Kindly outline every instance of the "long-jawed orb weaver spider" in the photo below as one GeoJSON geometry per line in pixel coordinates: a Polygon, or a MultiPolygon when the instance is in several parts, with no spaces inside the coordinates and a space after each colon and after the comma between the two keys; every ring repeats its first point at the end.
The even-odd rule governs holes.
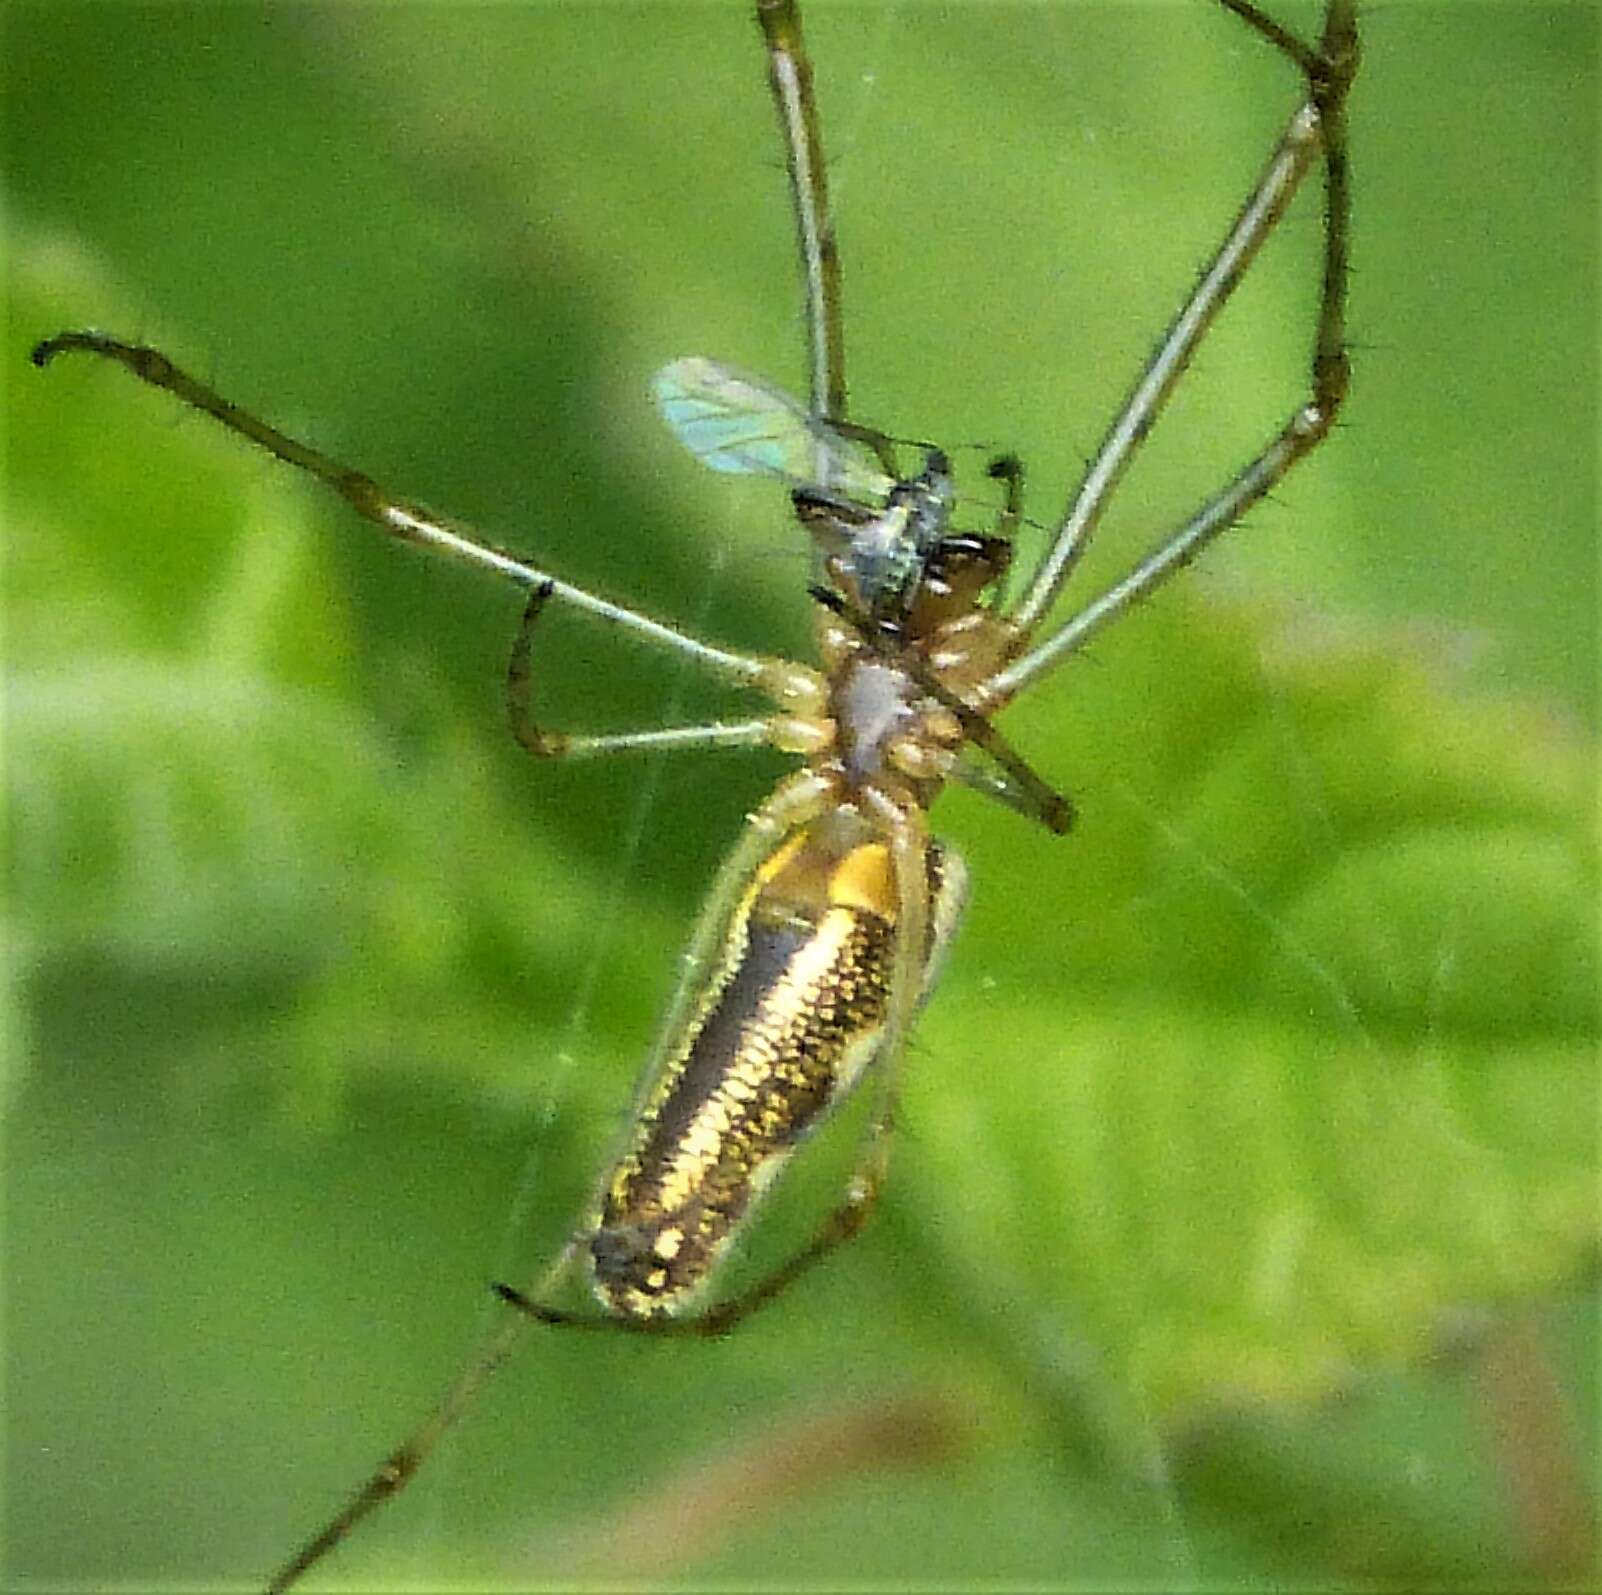
{"type": "Polygon", "coordinates": [[[728,1330],[863,1226],[882,1184],[895,1112],[897,1055],[961,913],[967,872],[955,851],[929,837],[926,812],[946,781],[962,780],[1058,834],[1072,812],[993,729],[992,717],[1225,532],[1329,432],[1345,392],[1344,309],[1348,209],[1343,107],[1358,61],[1354,0],[1329,0],[1317,43],[1299,41],[1245,0],[1218,0],[1296,65],[1308,88],[1252,192],[1119,411],[1040,561],[1011,604],[997,600],[1021,511],[1022,467],[1005,455],[989,467],[1006,492],[999,523],[988,534],[955,529],[949,462],[931,447],[914,475],[901,476],[889,437],[848,418],[838,263],[818,123],[796,0],[757,0],[784,141],[806,285],[810,398],[803,408],[761,382],[705,359],[678,360],[657,376],[657,402],[681,441],[713,469],[780,475],[817,553],[820,668],[730,651],[557,579],[236,408],[152,349],[89,332],[63,332],[36,347],[37,365],[71,350],[103,355],[318,479],[392,536],[492,569],[529,593],[506,683],[517,738],[542,758],[713,746],[770,745],[805,761],[756,811],[719,872],[695,931],[622,1156],[600,1183],[585,1220],[533,1290],[497,1289],[514,1312],[427,1420],[271,1581],[288,1589],[374,1508],[402,1488],[531,1322],[704,1337],[728,1330]],[[1263,449],[1120,581],[1064,622],[1048,622],[1117,485],[1203,337],[1307,174],[1322,161],[1325,195],[1322,289],[1308,395],[1263,449]],[[597,736],[552,734],[534,723],[529,646],[541,608],[556,599],[686,656],[728,683],[764,694],[771,711],[755,718],[597,736]],[[745,1290],[705,1303],[721,1259],[795,1145],[866,1075],[875,1095],[847,1191],[799,1251],[745,1290]],[[551,1299],[582,1271],[604,1311],[581,1313],[551,1299]]]}

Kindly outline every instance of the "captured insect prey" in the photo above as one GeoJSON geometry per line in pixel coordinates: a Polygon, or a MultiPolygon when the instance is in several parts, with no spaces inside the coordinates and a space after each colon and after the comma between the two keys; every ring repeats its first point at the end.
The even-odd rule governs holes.
{"type": "Polygon", "coordinates": [[[711,881],[619,1147],[559,1251],[537,1278],[496,1284],[498,1326],[423,1421],[270,1578],[270,1591],[290,1589],[410,1480],[518,1342],[542,1326],[682,1338],[723,1336],[798,1281],[866,1225],[887,1179],[907,1040],[955,942],[970,890],[970,864],[931,830],[930,810],[947,785],[962,784],[1034,828],[1039,847],[1073,847],[1074,802],[1056,783],[1087,751],[1014,745],[999,716],[1231,529],[1330,434],[1348,387],[1345,311],[1350,206],[1345,113],[1359,58],[1355,0],[1328,0],[1317,35],[1301,39],[1246,0],[1208,0],[1219,22],[1284,59],[1287,119],[1236,215],[1219,218],[1216,249],[1133,381],[1036,560],[1022,558],[1025,465],[996,449],[977,467],[997,505],[977,509],[958,493],[961,442],[922,443],[915,417],[859,417],[849,406],[841,257],[799,0],[756,0],[755,12],[780,131],[804,289],[805,397],[717,357],[682,356],[656,372],[649,389],[669,434],[711,472],[767,479],[787,497],[810,570],[793,592],[814,626],[814,662],[734,648],[580,585],[446,517],[238,405],[157,349],[94,330],[59,331],[36,345],[36,366],[79,355],[114,363],[319,484],[393,540],[487,571],[522,591],[504,682],[514,737],[538,759],[763,747],[800,761],[750,813],[711,881]],[[1322,217],[1311,356],[1292,411],[1263,418],[1263,446],[1088,602],[1059,605],[1120,483],[1211,327],[1305,182],[1322,217]],[[622,730],[552,728],[538,702],[537,669],[562,670],[537,649],[550,610],[569,609],[618,638],[632,637],[750,700],[741,715],[622,730]],[[731,1284],[727,1264],[789,1161],[852,1093],[862,1094],[860,1135],[841,1187],[797,1249],[754,1277],[731,1284]]]}

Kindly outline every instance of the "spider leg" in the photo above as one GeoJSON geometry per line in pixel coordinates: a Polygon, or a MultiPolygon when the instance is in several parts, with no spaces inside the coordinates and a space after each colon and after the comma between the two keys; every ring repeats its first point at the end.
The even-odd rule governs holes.
{"type": "MultiPolygon", "coordinates": [[[[267,1595],[282,1595],[376,1509],[404,1489],[441,1440],[517,1346],[533,1320],[585,1323],[589,1320],[548,1308],[506,1317],[418,1427],[381,1464],[347,1502],[270,1580],[267,1595]]],[[[749,820],[738,842],[723,862],[681,962],[681,977],[646,1074],[654,1073],[703,980],[708,960],[714,956],[730,910],[758,866],[796,829],[821,813],[833,788],[828,778],[801,770],[780,784],[749,820]]],[[[535,1298],[557,1288],[572,1266],[581,1236],[569,1241],[527,1295],[498,1286],[512,1298],[533,1308],[535,1298]]],[[[606,1319],[599,1322],[629,1327],[625,1320],[606,1319]]]]}
{"type": "MultiPolygon", "coordinates": [[[[814,717],[793,715],[653,728],[634,732],[596,735],[576,735],[542,730],[533,716],[531,704],[531,645],[534,625],[553,591],[548,582],[530,593],[508,663],[506,689],[508,713],[514,736],[525,750],[540,758],[584,758],[618,753],[757,746],[766,744],[791,752],[805,752],[820,744],[827,734],[814,717]]],[[[818,689],[820,704],[825,690],[820,682],[818,689]]],[[[798,676],[806,669],[795,665],[798,676]]]]}
{"type": "Polygon", "coordinates": [[[846,387],[840,262],[832,215],[829,207],[824,151],[812,83],[812,72],[796,0],[758,0],[756,9],[768,56],[769,79],[781,129],[804,282],[811,413],[835,423],[846,421],[846,387]]]}
{"type": "Polygon", "coordinates": [[[364,517],[395,538],[485,568],[523,587],[545,592],[608,623],[688,656],[708,671],[729,681],[783,694],[774,661],[737,653],[709,644],[679,629],[560,580],[499,549],[464,524],[435,515],[416,503],[394,496],[363,473],[282,432],[234,404],[187,373],[153,347],[131,344],[91,331],[66,331],[39,343],[32,352],[33,363],[42,368],[63,353],[84,352],[112,360],[149,385],[165,391],[288,464],[315,477],[364,517]]]}
{"type": "Polygon", "coordinates": [[[1031,774],[1030,785],[1021,784],[1005,766],[983,762],[966,749],[950,772],[951,780],[1011,810],[1027,820],[1042,824],[1055,835],[1065,834],[1072,822],[1074,811],[1071,801],[1031,774]],[[1047,793],[1047,807],[1043,808],[1036,784],[1047,793]]]}
{"type": "Polygon", "coordinates": [[[1359,62],[1354,0],[1330,0],[1318,46],[1305,46],[1243,0],[1219,0],[1294,61],[1307,78],[1309,99],[1295,113],[1238,217],[1152,356],[1098,450],[1057,534],[1009,621],[1018,630],[1017,655],[985,684],[986,695],[1003,704],[1190,560],[1264,495],[1328,434],[1346,392],[1349,370],[1344,341],[1349,206],[1344,103],[1359,62]],[[1117,484],[1202,340],[1321,151],[1324,165],[1325,222],[1320,311],[1312,356],[1309,395],[1260,453],[1109,592],[1041,642],[1028,645],[1085,548],[1117,484]]]}

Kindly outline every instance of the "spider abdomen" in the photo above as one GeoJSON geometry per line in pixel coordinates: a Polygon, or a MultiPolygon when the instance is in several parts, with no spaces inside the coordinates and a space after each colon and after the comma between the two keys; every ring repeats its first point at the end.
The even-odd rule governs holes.
{"type": "MultiPolygon", "coordinates": [[[[609,1310],[630,1318],[678,1312],[705,1286],[761,1195],[805,1136],[848,1094],[877,1050],[888,1004],[895,940],[895,889],[887,847],[866,826],[836,817],[801,830],[766,862],[730,918],[715,967],[644,1103],[629,1145],[612,1174],[588,1246],[596,1293],[609,1310]]],[[[965,872],[930,859],[930,956],[944,943],[954,922],[965,872]]]]}

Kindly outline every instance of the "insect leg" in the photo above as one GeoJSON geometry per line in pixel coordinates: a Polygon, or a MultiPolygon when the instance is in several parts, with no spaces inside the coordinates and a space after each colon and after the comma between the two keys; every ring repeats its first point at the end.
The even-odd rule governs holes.
{"type": "MultiPolygon", "coordinates": [[[[986,466],[987,477],[1004,485],[1004,500],[996,519],[993,535],[1011,545],[1015,543],[1023,518],[1024,466],[1017,456],[1009,453],[995,457],[986,466]]],[[[1011,562],[1003,569],[991,600],[991,607],[998,613],[1005,613],[1011,562]]]]}
{"type": "Polygon", "coordinates": [[[1005,495],[1004,502],[995,527],[994,535],[1010,542],[1015,538],[1023,516],[1023,485],[1024,469],[1022,461],[1015,455],[1007,454],[996,457],[987,465],[986,473],[991,479],[1004,483],[1005,495]]]}
{"type": "Polygon", "coordinates": [[[1322,149],[1324,157],[1325,222],[1321,303],[1312,359],[1309,397],[1258,455],[1111,591],[991,677],[985,689],[1003,703],[1195,556],[1208,541],[1230,526],[1327,435],[1346,391],[1348,371],[1344,334],[1349,209],[1344,102],[1359,62],[1354,0],[1331,0],[1317,47],[1303,45],[1243,0],[1219,0],[1294,61],[1307,78],[1309,97],[1291,121],[1236,221],[1152,356],[1105,437],[1049,549],[1010,619],[1018,629],[1020,647],[1029,641],[1078,561],[1114,489],[1201,341],[1322,149]]]}

